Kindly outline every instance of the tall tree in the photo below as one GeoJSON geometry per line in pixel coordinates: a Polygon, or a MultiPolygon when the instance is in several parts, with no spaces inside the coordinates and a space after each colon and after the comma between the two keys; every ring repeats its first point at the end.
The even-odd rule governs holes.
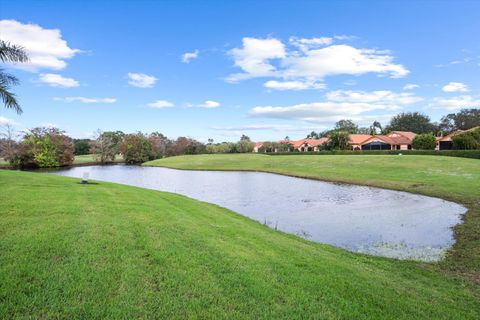
{"type": "MultiPolygon", "coordinates": [[[[0,97],[3,101],[5,107],[15,110],[19,115],[23,112],[17,99],[15,95],[11,90],[11,86],[17,85],[19,81],[16,77],[4,71],[3,68],[0,68],[0,97]]],[[[26,52],[23,47],[18,46],[2,40],[0,40],[0,59],[4,64],[10,62],[16,63],[20,62],[23,63],[28,61],[28,57],[26,52]]]]}
{"type": "Polygon", "coordinates": [[[356,134],[358,131],[358,126],[351,120],[339,120],[335,125],[335,130],[338,131],[342,131],[347,132],[351,134],[356,134]]]}
{"type": "Polygon", "coordinates": [[[430,118],[426,115],[422,114],[418,112],[409,112],[405,113],[401,113],[395,116],[391,119],[390,124],[386,127],[387,131],[410,131],[418,134],[423,133],[430,133],[436,131],[435,125],[431,123],[430,118]]]}
{"type": "Polygon", "coordinates": [[[458,130],[466,130],[475,127],[480,126],[480,109],[473,108],[469,109],[463,109],[456,113],[452,113],[442,117],[440,124],[440,130],[444,133],[449,133],[458,130]]]}

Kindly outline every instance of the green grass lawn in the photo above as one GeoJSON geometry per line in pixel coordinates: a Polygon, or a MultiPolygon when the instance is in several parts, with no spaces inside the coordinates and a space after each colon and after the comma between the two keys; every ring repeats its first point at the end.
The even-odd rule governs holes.
{"type": "MultiPolygon", "coordinates": [[[[479,289],[426,264],[355,254],[326,245],[317,244],[276,231],[225,209],[178,195],[108,183],[82,185],[75,179],[45,174],[0,170],[0,319],[134,319],[147,318],[170,319],[200,318],[339,319],[478,319],[480,315],[479,289]]],[[[253,163],[263,161],[286,161],[281,159],[263,160],[259,157],[240,157],[253,163]]],[[[173,158],[165,162],[171,164],[188,158],[173,158]]],[[[191,158],[203,163],[212,157],[191,158]]],[[[328,161],[309,157],[309,161],[328,161]]]]}
{"type": "Polygon", "coordinates": [[[464,223],[455,228],[456,243],[449,253],[447,258],[438,265],[443,269],[464,275],[480,284],[480,160],[453,157],[402,155],[342,155],[297,155],[271,156],[259,154],[220,154],[218,155],[204,155],[172,157],[145,163],[145,165],[160,166],[183,169],[238,170],[249,170],[264,171],[323,180],[368,185],[401,190],[439,197],[459,202],[467,206],[470,210],[464,217],[464,223]]]}
{"type": "MultiPolygon", "coordinates": [[[[90,154],[88,155],[79,155],[75,156],[74,162],[73,165],[77,165],[86,164],[96,163],[96,159],[95,159],[94,155],[90,154]]],[[[115,159],[115,162],[118,163],[123,162],[123,157],[122,159],[121,155],[117,155],[115,159]]]]}

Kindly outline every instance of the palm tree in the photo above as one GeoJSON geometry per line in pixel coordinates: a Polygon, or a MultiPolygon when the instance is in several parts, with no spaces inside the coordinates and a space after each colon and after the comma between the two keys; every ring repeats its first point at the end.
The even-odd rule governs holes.
{"type": "MultiPolygon", "coordinates": [[[[3,101],[6,108],[10,108],[15,110],[19,115],[23,112],[16,98],[15,94],[10,91],[11,86],[19,84],[19,80],[14,76],[6,72],[0,67],[0,97],[3,101]]],[[[0,59],[2,63],[13,62],[28,62],[28,57],[24,48],[20,46],[14,45],[0,39],[0,59]]]]}

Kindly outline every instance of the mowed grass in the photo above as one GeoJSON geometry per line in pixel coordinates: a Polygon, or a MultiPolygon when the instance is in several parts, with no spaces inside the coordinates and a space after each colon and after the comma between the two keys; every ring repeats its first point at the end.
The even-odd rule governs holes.
{"type": "MultiPolygon", "coordinates": [[[[94,154],[89,154],[87,155],[76,155],[74,159],[73,165],[77,165],[88,164],[97,163],[97,161],[94,154]]],[[[118,163],[123,162],[123,159],[121,155],[117,155],[114,162],[118,163]]]]}
{"type": "Polygon", "coordinates": [[[217,319],[312,319],[478,319],[480,315],[480,301],[477,289],[416,262],[401,261],[356,254],[329,246],[314,243],[276,231],[225,209],[178,195],[108,183],[83,185],[76,179],[45,174],[0,170],[0,296],[0,319],[184,319],[188,318],[217,319]]]}
{"type": "Polygon", "coordinates": [[[480,160],[453,157],[402,155],[296,155],[274,156],[258,154],[219,154],[217,155],[204,155],[172,157],[145,163],[145,165],[160,166],[182,169],[231,170],[244,170],[263,171],[310,178],[332,181],[374,186],[406,191],[444,198],[464,204],[470,209],[464,217],[464,222],[455,228],[456,245],[449,251],[447,258],[438,265],[443,269],[465,276],[480,284],[480,160]]]}

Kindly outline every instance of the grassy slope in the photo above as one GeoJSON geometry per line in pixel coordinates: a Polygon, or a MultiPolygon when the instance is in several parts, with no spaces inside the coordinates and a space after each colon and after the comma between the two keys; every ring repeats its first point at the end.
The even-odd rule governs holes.
{"type": "Polygon", "coordinates": [[[466,275],[480,283],[480,161],[476,159],[470,159],[451,157],[427,156],[397,156],[387,155],[343,156],[339,155],[327,156],[302,155],[272,156],[257,154],[227,154],[225,155],[208,155],[173,157],[149,162],[145,165],[161,166],[184,169],[241,170],[258,170],[325,180],[344,182],[376,186],[407,191],[440,197],[463,203],[470,209],[464,218],[464,223],[455,228],[457,242],[449,254],[448,258],[441,263],[441,267],[466,275]]]}
{"type": "MultiPolygon", "coordinates": [[[[95,155],[88,154],[90,155],[79,155],[75,156],[74,160],[73,165],[87,165],[96,164],[97,162],[94,156],[95,155]]],[[[2,158],[0,158],[0,168],[5,168],[9,167],[9,163],[2,158]]],[[[123,158],[119,155],[118,155],[115,160],[116,163],[120,163],[123,162],[123,158]]]]}
{"type": "Polygon", "coordinates": [[[225,209],[172,194],[107,183],[80,185],[78,180],[44,174],[0,170],[0,309],[0,318],[123,318],[183,318],[187,317],[216,318],[328,318],[370,319],[374,318],[477,319],[480,315],[480,300],[471,287],[465,287],[446,275],[432,270],[419,268],[417,263],[358,255],[328,246],[313,243],[275,231],[225,209]]]}

